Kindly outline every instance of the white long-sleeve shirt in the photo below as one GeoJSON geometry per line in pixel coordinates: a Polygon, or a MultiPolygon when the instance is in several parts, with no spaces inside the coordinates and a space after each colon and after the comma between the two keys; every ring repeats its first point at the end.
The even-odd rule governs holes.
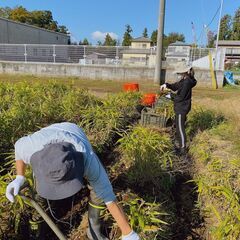
{"type": "Polygon", "coordinates": [[[15,160],[23,160],[25,164],[30,164],[31,157],[34,153],[43,149],[45,145],[53,143],[64,142],[68,142],[74,145],[77,151],[82,153],[84,157],[84,176],[89,182],[89,183],[93,188],[97,196],[101,199],[106,203],[114,201],[116,198],[106,172],[97,156],[94,152],[91,145],[82,129],[75,124],[67,122],[53,124],[29,135],[21,138],[15,143],[15,160]]]}

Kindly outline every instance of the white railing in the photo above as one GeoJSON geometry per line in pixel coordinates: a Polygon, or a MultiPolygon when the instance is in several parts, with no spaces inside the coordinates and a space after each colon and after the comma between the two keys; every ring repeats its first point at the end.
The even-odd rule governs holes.
{"type": "Polygon", "coordinates": [[[130,47],[115,46],[111,47],[103,46],[93,46],[71,45],[47,45],[43,44],[39,45],[35,44],[0,44],[0,60],[5,61],[12,61],[35,62],[40,62],[63,63],[74,63],[86,65],[87,64],[103,64],[110,65],[127,64],[143,65],[148,66],[148,59],[150,55],[155,55],[155,48],[147,49],[133,49],[130,47]],[[146,56],[145,60],[138,58],[138,54],[145,54],[146,56]]]}

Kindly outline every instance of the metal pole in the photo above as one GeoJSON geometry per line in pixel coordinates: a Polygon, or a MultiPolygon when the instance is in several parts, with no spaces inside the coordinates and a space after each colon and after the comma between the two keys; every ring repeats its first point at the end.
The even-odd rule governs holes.
{"type": "Polygon", "coordinates": [[[27,46],[28,45],[24,44],[24,56],[25,64],[27,61],[27,46]]]}
{"type": "Polygon", "coordinates": [[[215,68],[216,68],[217,55],[218,51],[219,36],[220,32],[221,23],[221,19],[223,6],[223,1],[225,0],[221,0],[220,12],[219,15],[218,30],[217,38],[216,42],[216,46],[215,50],[216,49],[214,64],[215,68]]]}
{"type": "Polygon", "coordinates": [[[57,46],[53,45],[53,60],[55,64],[56,60],[56,51],[55,47],[57,46]]]}
{"type": "Polygon", "coordinates": [[[155,72],[154,83],[156,83],[161,84],[162,82],[160,78],[161,78],[162,60],[163,42],[164,27],[165,9],[165,0],[160,0],[159,9],[159,19],[158,26],[157,43],[156,61],[155,66],[155,72]]]}
{"type": "Polygon", "coordinates": [[[25,200],[28,200],[31,204],[37,211],[45,221],[48,225],[53,231],[59,239],[60,240],[67,240],[67,239],[63,234],[58,228],[55,224],[51,219],[44,211],[33,199],[32,199],[24,196],[20,196],[25,200]]]}

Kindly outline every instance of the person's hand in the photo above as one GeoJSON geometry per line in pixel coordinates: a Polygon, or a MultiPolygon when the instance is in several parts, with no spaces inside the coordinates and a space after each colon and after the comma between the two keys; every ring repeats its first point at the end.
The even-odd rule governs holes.
{"type": "Polygon", "coordinates": [[[166,84],[164,84],[160,86],[160,91],[163,91],[167,89],[167,88],[166,84]]]}
{"type": "Polygon", "coordinates": [[[140,240],[140,238],[136,232],[133,231],[129,233],[129,234],[124,236],[123,234],[122,239],[123,240],[140,240]]]}
{"type": "Polygon", "coordinates": [[[169,92],[165,97],[169,99],[171,99],[171,94],[169,92]]]}
{"type": "Polygon", "coordinates": [[[18,195],[19,191],[21,187],[24,183],[25,181],[25,177],[21,175],[17,175],[15,180],[14,180],[10,183],[8,185],[6,189],[6,196],[9,201],[13,203],[14,201],[14,196],[18,195]]]}

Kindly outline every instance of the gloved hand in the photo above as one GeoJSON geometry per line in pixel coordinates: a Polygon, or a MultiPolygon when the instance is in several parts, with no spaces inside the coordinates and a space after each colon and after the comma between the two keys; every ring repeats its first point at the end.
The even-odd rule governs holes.
{"type": "Polygon", "coordinates": [[[25,177],[21,175],[17,175],[15,180],[14,180],[10,183],[8,185],[6,189],[6,196],[9,201],[13,203],[14,201],[14,196],[18,195],[19,191],[21,187],[24,183],[25,181],[25,177]]]}
{"type": "Polygon", "coordinates": [[[163,91],[167,89],[167,88],[166,84],[164,84],[160,86],[160,91],[163,91]]]}
{"type": "Polygon", "coordinates": [[[169,92],[165,97],[169,99],[171,99],[171,94],[169,92]]]}
{"type": "Polygon", "coordinates": [[[122,240],[140,240],[140,239],[137,233],[133,231],[131,232],[127,235],[123,236],[125,235],[122,236],[122,240]]]}

